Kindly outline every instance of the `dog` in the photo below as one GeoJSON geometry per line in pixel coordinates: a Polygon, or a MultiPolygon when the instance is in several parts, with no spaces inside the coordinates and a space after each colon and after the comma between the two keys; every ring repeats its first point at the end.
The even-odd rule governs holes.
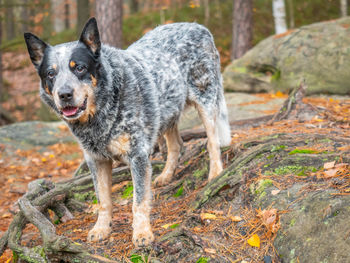
{"type": "Polygon", "coordinates": [[[165,167],[161,174],[155,179],[154,184],[160,186],[170,183],[176,167],[182,143],[178,128],[179,119],[184,108],[191,105],[196,108],[207,132],[210,161],[209,181],[218,176],[223,169],[220,154],[220,146],[228,146],[231,140],[225,99],[223,94],[222,79],[220,71],[220,58],[212,36],[208,29],[196,23],[177,23],[159,26],[145,35],[124,51],[101,43],[96,18],[91,18],[84,27],[79,40],[52,46],[30,33],[25,33],[24,37],[31,60],[36,69],[41,81],[40,90],[40,97],[59,117],[65,121],[79,142],[84,153],[85,160],[91,172],[97,197],[100,204],[97,222],[88,235],[88,241],[95,242],[107,238],[111,232],[112,220],[111,175],[113,159],[122,160],[130,166],[133,184],[133,243],[136,247],[149,246],[154,240],[150,222],[152,172],[149,158],[159,137],[165,136],[168,153],[165,167]]]}

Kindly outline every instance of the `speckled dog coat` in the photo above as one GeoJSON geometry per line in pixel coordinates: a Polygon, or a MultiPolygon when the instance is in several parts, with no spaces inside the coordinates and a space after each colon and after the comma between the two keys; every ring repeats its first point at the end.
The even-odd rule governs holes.
{"type": "Polygon", "coordinates": [[[42,100],[54,110],[67,124],[80,143],[93,178],[97,195],[100,202],[99,216],[96,224],[89,234],[89,240],[96,241],[108,237],[112,224],[111,178],[112,159],[124,160],[130,166],[134,187],[133,220],[133,241],[136,246],[145,246],[154,240],[151,228],[149,216],[151,205],[151,168],[149,157],[159,136],[165,136],[168,149],[168,155],[166,165],[161,175],[156,178],[154,184],[163,185],[170,181],[176,167],[181,144],[178,128],[178,123],[181,113],[187,105],[192,105],[196,107],[205,127],[208,137],[208,149],[210,157],[209,181],[223,171],[220,156],[220,147],[230,143],[230,133],[220,71],[220,59],[211,34],[206,28],[195,23],[178,23],[160,26],[149,32],[125,51],[101,44],[96,21],[93,17],[86,24],[79,41],[50,46],[29,32],[25,34],[28,51],[41,79],[40,93],[42,100]]]}

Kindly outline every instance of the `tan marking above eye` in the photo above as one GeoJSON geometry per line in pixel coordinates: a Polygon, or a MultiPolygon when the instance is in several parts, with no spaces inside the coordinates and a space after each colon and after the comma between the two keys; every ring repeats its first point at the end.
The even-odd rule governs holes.
{"type": "Polygon", "coordinates": [[[91,73],[90,75],[92,83],[92,86],[95,87],[97,86],[97,80],[91,73]]]}
{"type": "Polygon", "coordinates": [[[45,89],[46,93],[48,93],[49,95],[53,95],[52,94],[49,89],[47,85],[45,85],[45,89]]]}
{"type": "Polygon", "coordinates": [[[71,68],[72,66],[72,68],[75,67],[76,63],[76,62],[72,60],[72,62],[71,60],[69,64],[71,68]]]}
{"type": "Polygon", "coordinates": [[[53,64],[52,67],[55,71],[57,68],[57,64],[53,64]]]}

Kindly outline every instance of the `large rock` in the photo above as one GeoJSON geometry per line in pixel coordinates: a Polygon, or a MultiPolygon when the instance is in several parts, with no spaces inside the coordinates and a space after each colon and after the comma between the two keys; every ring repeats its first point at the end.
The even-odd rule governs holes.
{"type": "Polygon", "coordinates": [[[239,91],[250,92],[273,91],[280,90],[286,92],[298,85],[302,79],[305,79],[308,86],[308,94],[324,93],[339,94],[350,94],[350,17],[346,17],[341,19],[313,24],[296,29],[283,34],[272,36],[262,41],[241,58],[232,62],[225,70],[223,74],[224,84],[226,91],[239,91]]]}
{"type": "Polygon", "coordinates": [[[278,253],[284,262],[289,262],[293,263],[300,262],[349,262],[350,258],[349,252],[350,248],[349,236],[350,230],[349,220],[350,212],[350,196],[337,196],[331,195],[338,192],[335,190],[329,189],[311,192],[305,190],[306,184],[295,184],[292,187],[282,191],[276,195],[271,194],[271,191],[278,189],[273,186],[265,188],[265,194],[257,200],[258,206],[267,209],[271,206],[281,211],[287,211],[281,218],[282,229],[275,240],[274,244],[278,253]]]}

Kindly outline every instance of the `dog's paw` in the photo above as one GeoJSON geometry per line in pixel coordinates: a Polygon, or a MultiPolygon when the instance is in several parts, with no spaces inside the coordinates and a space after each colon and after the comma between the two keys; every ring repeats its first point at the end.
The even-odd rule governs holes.
{"type": "Polygon", "coordinates": [[[134,229],[132,241],[136,248],[138,248],[145,247],[151,245],[151,244],[154,240],[154,236],[151,229],[146,229],[148,230],[140,231],[135,231],[134,229]]]}
{"type": "Polygon", "coordinates": [[[88,236],[88,241],[91,242],[98,242],[103,240],[109,237],[109,236],[111,232],[111,227],[107,226],[103,226],[103,227],[95,225],[93,229],[89,231],[88,236]]]}
{"type": "Polygon", "coordinates": [[[173,175],[163,174],[163,173],[157,177],[154,181],[154,186],[161,187],[159,186],[164,186],[171,182],[172,176],[173,175]]]}

